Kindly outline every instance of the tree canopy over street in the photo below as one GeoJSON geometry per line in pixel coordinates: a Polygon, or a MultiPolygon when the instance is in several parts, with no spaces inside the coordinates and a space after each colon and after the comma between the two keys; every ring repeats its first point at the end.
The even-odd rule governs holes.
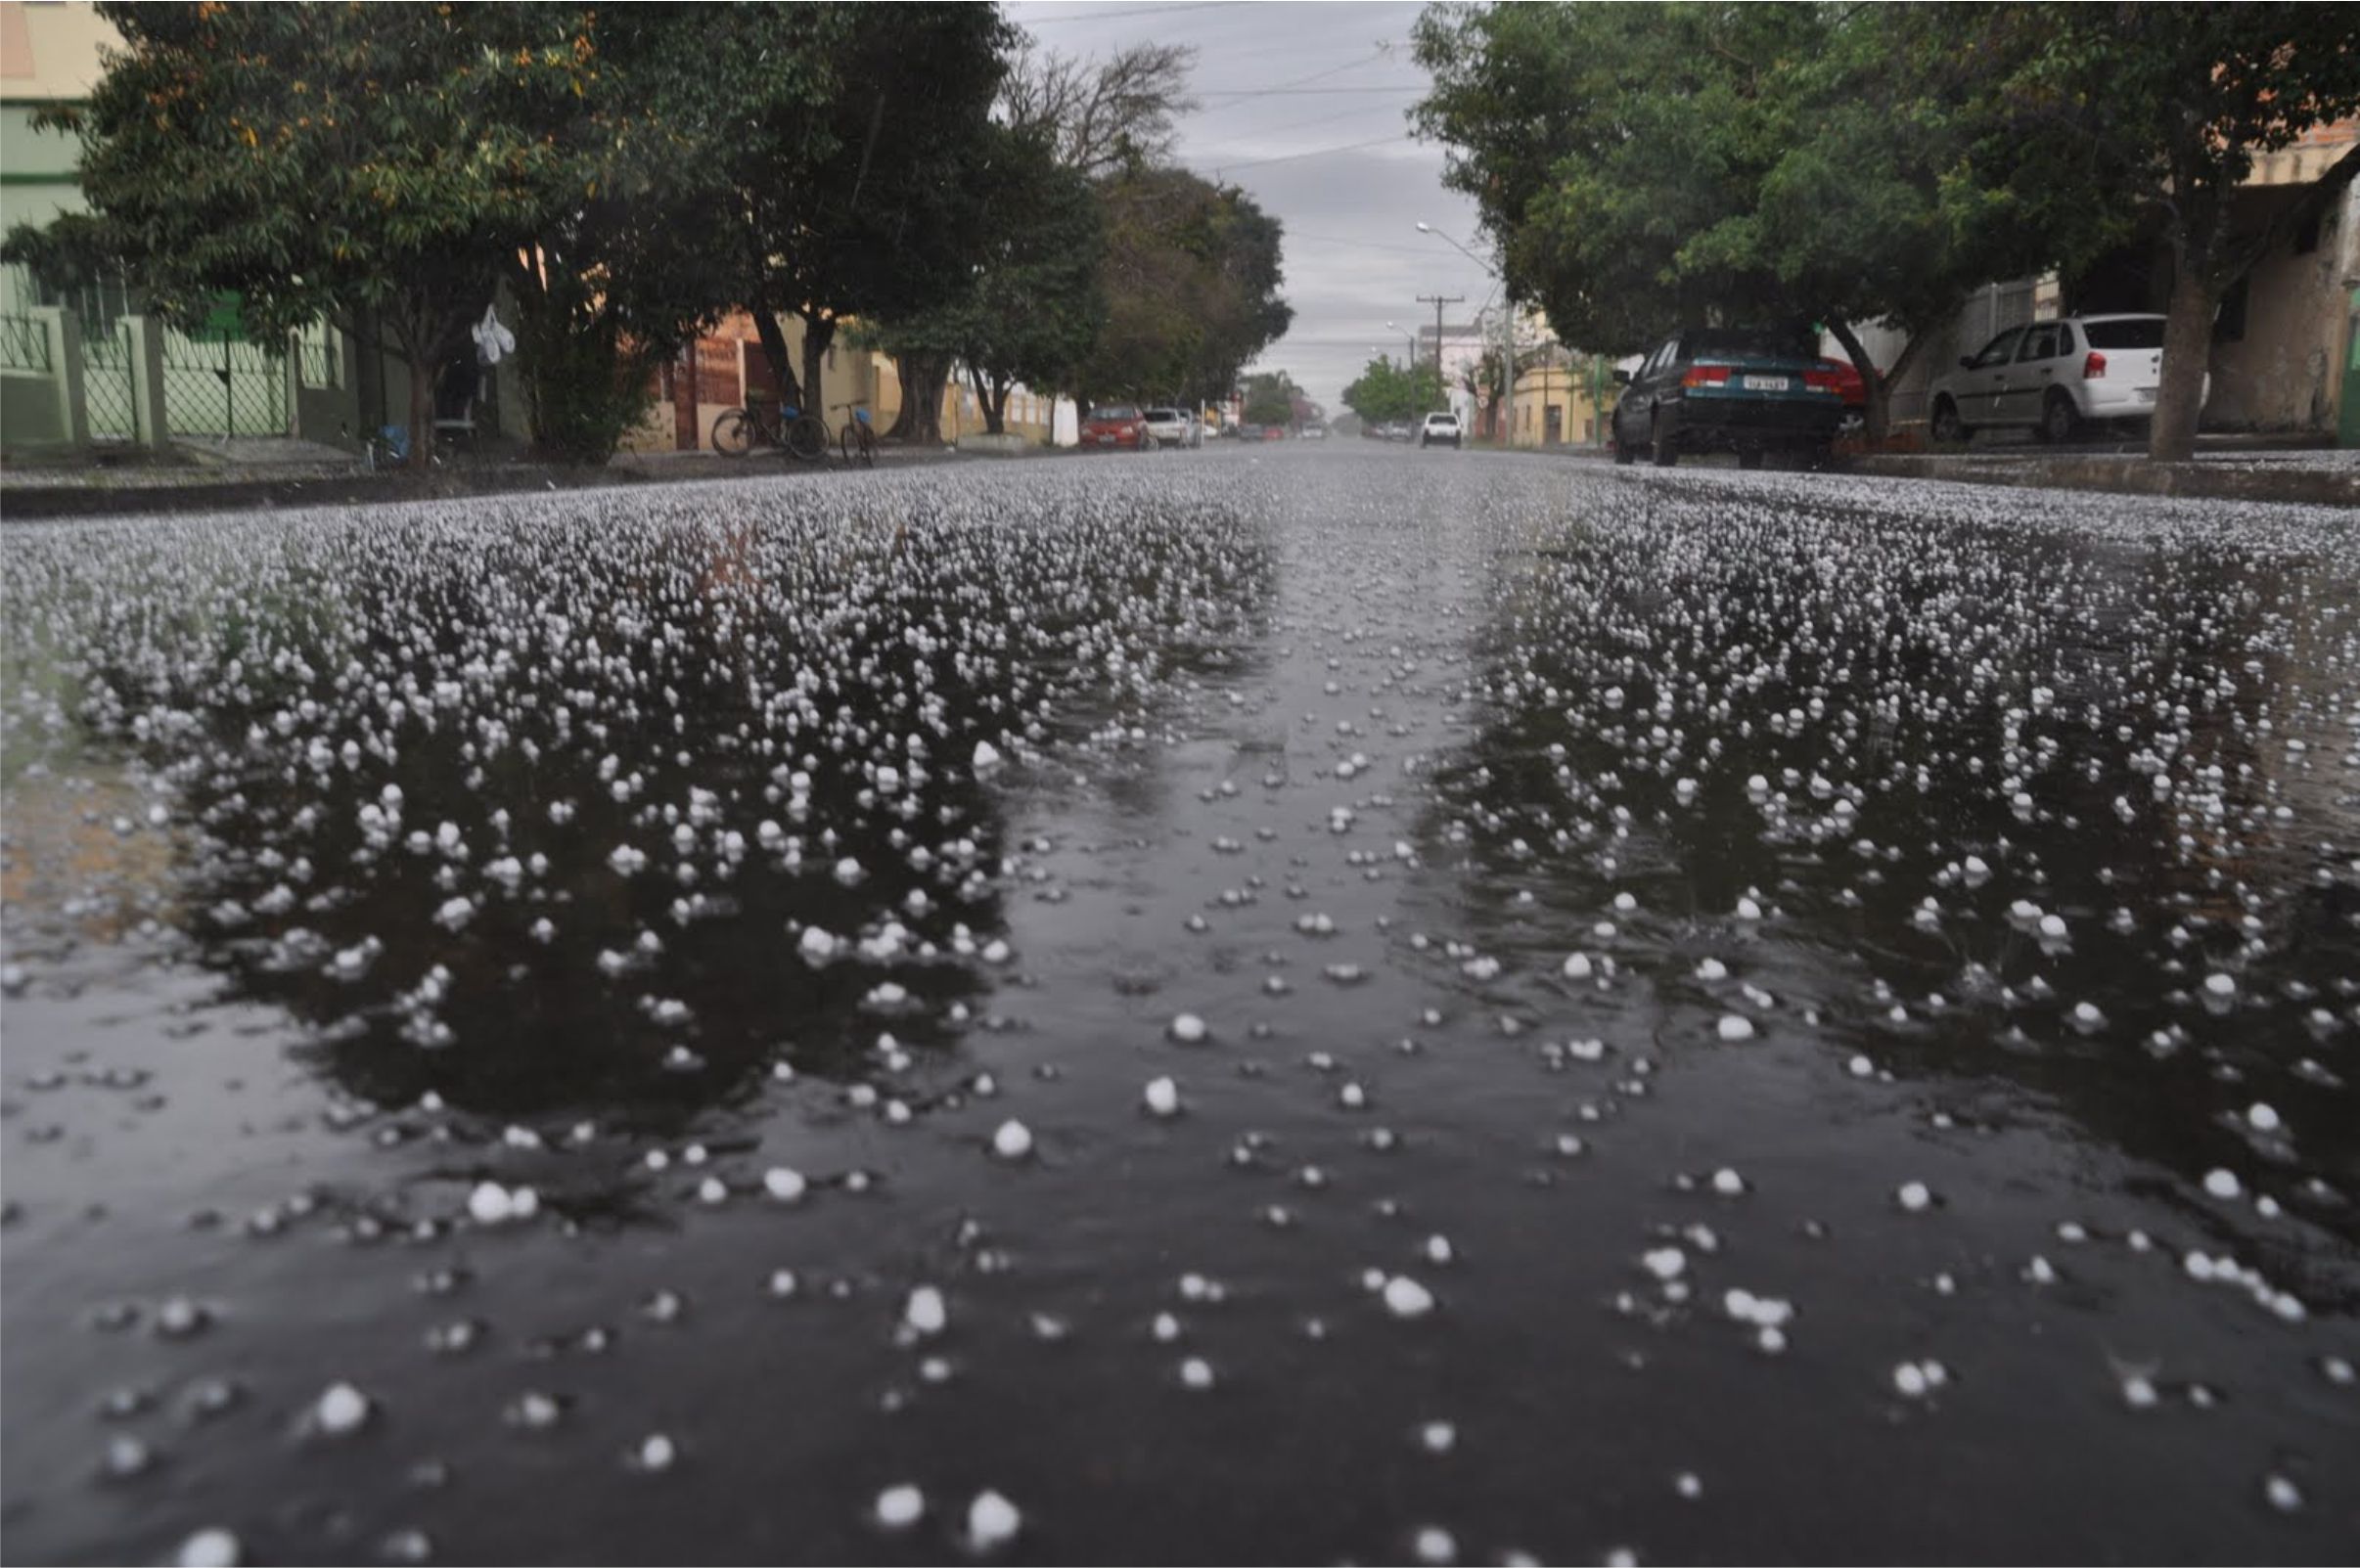
{"type": "Polygon", "coordinates": [[[965,367],[996,430],[1012,388],[1181,400],[1227,395],[1240,368],[1286,330],[1281,225],[1239,190],[1205,181],[1170,161],[1193,56],[1182,46],[1138,46],[1098,61],[1043,51],[986,5],[703,5],[617,9],[533,3],[481,7],[103,5],[124,43],[87,103],[46,114],[83,142],[77,177],[90,209],[9,235],[4,253],[54,278],[119,276],[167,318],[192,326],[234,294],[248,331],[269,339],[321,320],[377,324],[410,367],[410,426],[431,423],[436,376],[503,285],[519,318],[520,368],[535,442],[549,455],[600,462],[646,407],[651,368],[726,313],[745,310],[787,401],[808,405],[840,325],[856,319],[900,361],[904,436],[937,438],[932,410],[954,362],[965,367]],[[800,364],[791,363],[786,316],[802,323],[800,364]]]}
{"type": "MultiPolygon", "coordinates": [[[[1542,304],[1565,341],[1627,353],[1680,323],[1810,318],[1836,335],[1869,385],[1871,434],[1882,434],[1890,386],[1970,291],[1994,280],[2085,264],[2147,223],[2160,223],[2181,265],[2155,441],[2157,454],[2186,454],[2212,308],[2267,246],[2268,235],[2229,236],[2225,202],[2257,155],[2360,109],[2360,52],[2334,7],[2184,5],[1856,7],[1659,3],[1618,6],[1432,6],[1417,23],[1416,54],[1436,84],[1414,113],[1419,130],[1450,147],[1449,183],[1473,197],[1503,253],[1511,293],[1542,304]],[[1898,327],[1909,347],[1881,372],[1853,330],[1870,322],[1898,327]]],[[[2321,201],[2353,172],[2350,157],[2318,187],[2321,201]]]]}

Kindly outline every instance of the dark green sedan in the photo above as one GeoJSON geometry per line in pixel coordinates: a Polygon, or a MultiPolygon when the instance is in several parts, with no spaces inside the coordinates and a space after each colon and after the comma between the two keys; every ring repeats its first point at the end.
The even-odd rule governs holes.
{"type": "Polygon", "coordinates": [[[1615,381],[1625,387],[1611,415],[1615,462],[1628,465],[1644,450],[1657,467],[1671,467],[1683,453],[1735,451],[1743,468],[1758,467],[1769,450],[1796,451],[1824,461],[1845,412],[1838,372],[1821,360],[1807,334],[1798,330],[1691,327],[1670,336],[1635,371],[1616,370],[1615,381]]]}

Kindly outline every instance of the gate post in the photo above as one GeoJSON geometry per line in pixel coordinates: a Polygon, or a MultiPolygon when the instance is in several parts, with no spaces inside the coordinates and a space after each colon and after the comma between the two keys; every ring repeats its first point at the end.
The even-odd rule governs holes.
{"type": "Polygon", "coordinates": [[[169,449],[171,438],[165,404],[161,332],[155,317],[143,314],[124,318],[130,335],[129,346],[135,441],[159,451],[169,449]]]}
{"type": "Polygon", "coordinates": [[[59,399],[60,428],[68,445],[78,451],[89,445],[89,428],[84,394],[84,371],[79,322],[72,312],[62,307],[33,307],[28,314],[42,325],[54,373],[54,383],[59,399]]]}

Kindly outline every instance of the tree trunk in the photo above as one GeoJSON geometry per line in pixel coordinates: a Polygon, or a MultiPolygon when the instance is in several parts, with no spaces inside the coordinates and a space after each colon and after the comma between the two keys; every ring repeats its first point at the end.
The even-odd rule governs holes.
{"type": "Polygon", "coordinates": [[[892,422],[882,433],[882,439],[908,441],[918,439],[919,419],[917,390],[924,380],[924,361],[928,356],[919,352],[905,352],[892,355],[900,393],[899,407],[892,422]]]}
{"type": "Polygon", "coordinates": [[[969,368],[969,377],[985,423],[985,433],[996,435],[1004,434],[1004,397],[996,399],[983,372],[971,364],[969,368]]]}
{"type": "Polygon", "coordinates": [[[765,359],[779,386],[783,407],[801,407],[805,401],[799,382],[791,362],[791,357],[777,312],[758,300],[749,309],[755,324],[758,341],[765,359]]]}
{"type": "Polygon", "coordinates": [[[1883,445],[1889,431],[1889,383],[1849,325],[1839,318],[1828,322],[1829,333],[1835,336],[1862,380],[1866,396],[1863,414],[1865,443],[1873,448],[1883,445]]]}
{"type": "Polygon", "coordinates": [[[2184,462],[2193,459],[2217,295],[2190,258],[2181,258],[2168,303],[2156,405],[2151,426],[2150,460],[2161,462],[2184,462]]]}
{"type": "Polygon", "coordinates": [[[904,408],[913,411],[914,423],[910,439],[916,444],[937,446],[944,444],[941,423],[941,405],[952,368],[949,356],[936,353],[913,356],[913,377],[903,382],[904,408]]]}
{"type": "Polygon", "coordinates": [[[823,406],[826,393],[823,374],[825,353],[834,339],[837,325],[834,317],[809,310],[799,310],[799,314],[804,325],[802,382],[806,396],[805,411],[826,419],[829,413],[823,406]]]}
{"type": "Polygon", "coordinates": [[[995,376],[991,380],[991,388],[987,405],[988,428],[997,433],[1004,431],[1006,411],[1015,383],[1015,378],[995,376]]]}

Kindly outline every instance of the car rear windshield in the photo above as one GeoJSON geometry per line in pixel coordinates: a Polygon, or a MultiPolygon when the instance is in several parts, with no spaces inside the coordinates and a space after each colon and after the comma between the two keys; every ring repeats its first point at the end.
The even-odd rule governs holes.
{"type": "Polygon", "coordinates": [[[2158,316],[2091,321],[2081,324],[2091,348],[2127,350],[2142,349],[2159,349],[2163,346],[2165,319],[2158,316]]]}
{"type": "Polygon", "coordinates": [[[1146,411],[1145,418],[1151,422],[1161,423],[1178,423],[1184,418],[1179,410],[1166,408],[1151,408],[1146,411]]]}
{"type": "Polygon", "coordinates": [[[1101,406],[1092,410],[1090,417],[1091,421],[1116,421],[1136,419],[1140,417],[1138,410],[1134,407],[1126,405],[1101,406]]]}
{"type": "Polygon", "coordinates": [[[1765,329],[1725,328],[1699,330],[1689,336],[1688,347],[1690,360],[1726,356],[1816,358],[1816,348],[1801,335],[1795,332],[1765,329]]]}

